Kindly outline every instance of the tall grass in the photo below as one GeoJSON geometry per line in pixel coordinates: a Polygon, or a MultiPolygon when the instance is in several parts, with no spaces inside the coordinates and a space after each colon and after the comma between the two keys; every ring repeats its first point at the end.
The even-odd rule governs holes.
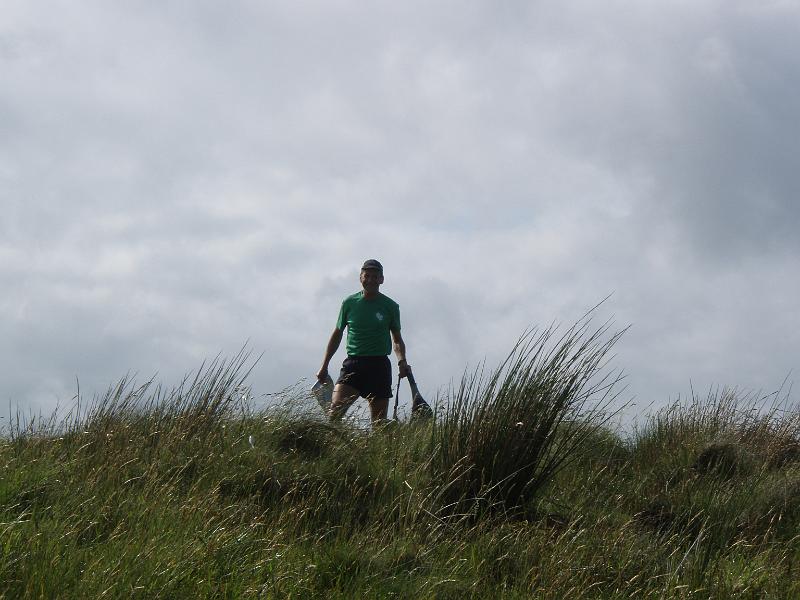
{"type": "Polygon", "coordinates": [[[499,368],[470,374],[450,393],[436,422],[367,430],[345,423],[329,424],[314,402],[292,387],[270,409],[254,409],[245,378],[253,363],[244,352],[229,361],[214,361],[172,389],[125,379],[65,418],[20,422],[0,444],[0,594],[1,598],[407,598],[661,598],[800,597],[800,458],[792,449],[800,442],[797,410],[783,403],[774,412],[730,391],[676,404],[658,413],[628,439],[608,426],[609,402],[615,397],[619,374],[605,374],[607,355],[618,335],[582,322],[559,335],[555,328],[525,334],[499,368]]]}
{"type": "Polygon", "coordinates": [[[458,511],[480,506],[512,511],[532,503],[545,489],[556,473],[577,457],[579,448],[613,415],[608,411],[618,394],[617,387],[622,375],[601,373],[605,358],[623,332],[608,336],[608,324],[592,330],[588,317],[559,334],[555,325],[543,331],[531,330],[523,334],[501,366],[487,373],[482,368],[464,376],[433,431],[435,460],[432,465],[437,477],[448,481],[445,496],[458,511]]]}
{"type": "Polygon", "coordinates": [[[639,518],[659,530],[677,532],[688,543],[694,544],[703,557],[703,566],[711,566],[713,557],[726,553],[733,543],[762,544],[794,542],[800,531],[800,498],[791,498],[797,489],[800,458],[800,414],[780,392],[766,395],[737,392],[734,388],[711,390],[704,398],[693,394],[687,403],[677,402],[659,411],[633,436],[631,470],[642,484],[639,491],[639,518]]]}
{"type": "Polygon", "coordinates": [[[710,448],[710,453],[703,460],[714,462],[713,448],[718,448],[721,461],[726,450],[730,459],[737,449],[758,455],[760,460],[770,463],[785,463],[800,458],[800,413],[790,405],[788,396],[780,390],[769,394],[750,392],[744,393],[734,388],[724,387],[710,390],[705,397],[692,393],[687,403],[678,401],[658,411],[640,428],[633,433],[638,455],[645,461],[660,465],[664,461],[656,460],[667,449],[683,448],[684,452],[675,458],[684,460],[702,446],[710,448]]]}

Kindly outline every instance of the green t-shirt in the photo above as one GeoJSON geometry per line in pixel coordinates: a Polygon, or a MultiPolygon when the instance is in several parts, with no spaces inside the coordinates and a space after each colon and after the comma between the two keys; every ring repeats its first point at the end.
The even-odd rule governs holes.
{"type": "Polygon", "coordinates": [[[346,351],[348,356],[376,356],[387,355],[391,353],[392,345],[390,330],[400,331],[400,320],[399,305],[388,297],[380,293],[376,298],[368,300],[363,298],[363,292],[356,292],[343,300],[336,326],[340,331],[347,327],[346,351]]]}

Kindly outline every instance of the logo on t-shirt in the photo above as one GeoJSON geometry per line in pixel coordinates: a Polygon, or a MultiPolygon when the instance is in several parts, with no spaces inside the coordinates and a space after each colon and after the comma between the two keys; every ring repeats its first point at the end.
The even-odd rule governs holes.
{"type": "Polygon", "coordinates": [[[379,321],[383,321],[384,317],[384,315],[380,312],[376,312],[375,316],[379,321]]]}

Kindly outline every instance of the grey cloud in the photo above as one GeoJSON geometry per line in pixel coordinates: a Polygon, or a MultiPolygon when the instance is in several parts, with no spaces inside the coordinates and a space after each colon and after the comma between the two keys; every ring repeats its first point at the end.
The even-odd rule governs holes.
{"type": "Polygon", "coordinates": [[[798,64],[791,50],[800,18],[777,4],[702,2],[690,5],[491,3],[342,3],[282,3],[89,5],[72,13],[17,2],[0,34],[0,123],[1,279],[4,285],[1,358],[9,368],[3,395],[25,402],[72,395],[74,375],[99,388],[130,369],[173,379],[221,350],[235,352],[246,339],[266,356],[253,375],[256,387],[269,392],[314,374],[343,296],[357,289],[357,265],[374,255],[387,265],[386,292],[401,302],[411,361],[431,390],[459,375],[466,364],[499,359],[526,326],[573,319],[613,291],[601,314],[634,325],[618,351],[636,394],[661,401],[695,381],[771,386],[797,364],[796,270],[797,118],[792,88],[798,64]]]}

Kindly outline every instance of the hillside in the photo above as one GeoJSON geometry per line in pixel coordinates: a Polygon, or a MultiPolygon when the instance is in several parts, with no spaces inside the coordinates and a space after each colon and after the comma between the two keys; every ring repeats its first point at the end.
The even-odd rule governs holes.
{"type": "Polygon", "coordinates": [[[204,598],[642,598],[779,598],[800,597],[800,415],[773,401],[724,391],[661,410],[637,431],[625,436],[606,427],[616,376],[602,377],[603,359],[616,338],[602,341],[606,332],[577,327],[557,337],[552,330],[528,333],[498,370],[468,375],[441,403],[434,422],[390,425],[371,433],[347,423],[328,424],[317,407],[302,411],[304,398],[283,398],[294,410],[255,411],[246,401],[246,357],[215,363],[173,390],[123,381],[86,408],[63,420],[17,424],[0,446],[0,595],[5,598],[204,598]]]}

